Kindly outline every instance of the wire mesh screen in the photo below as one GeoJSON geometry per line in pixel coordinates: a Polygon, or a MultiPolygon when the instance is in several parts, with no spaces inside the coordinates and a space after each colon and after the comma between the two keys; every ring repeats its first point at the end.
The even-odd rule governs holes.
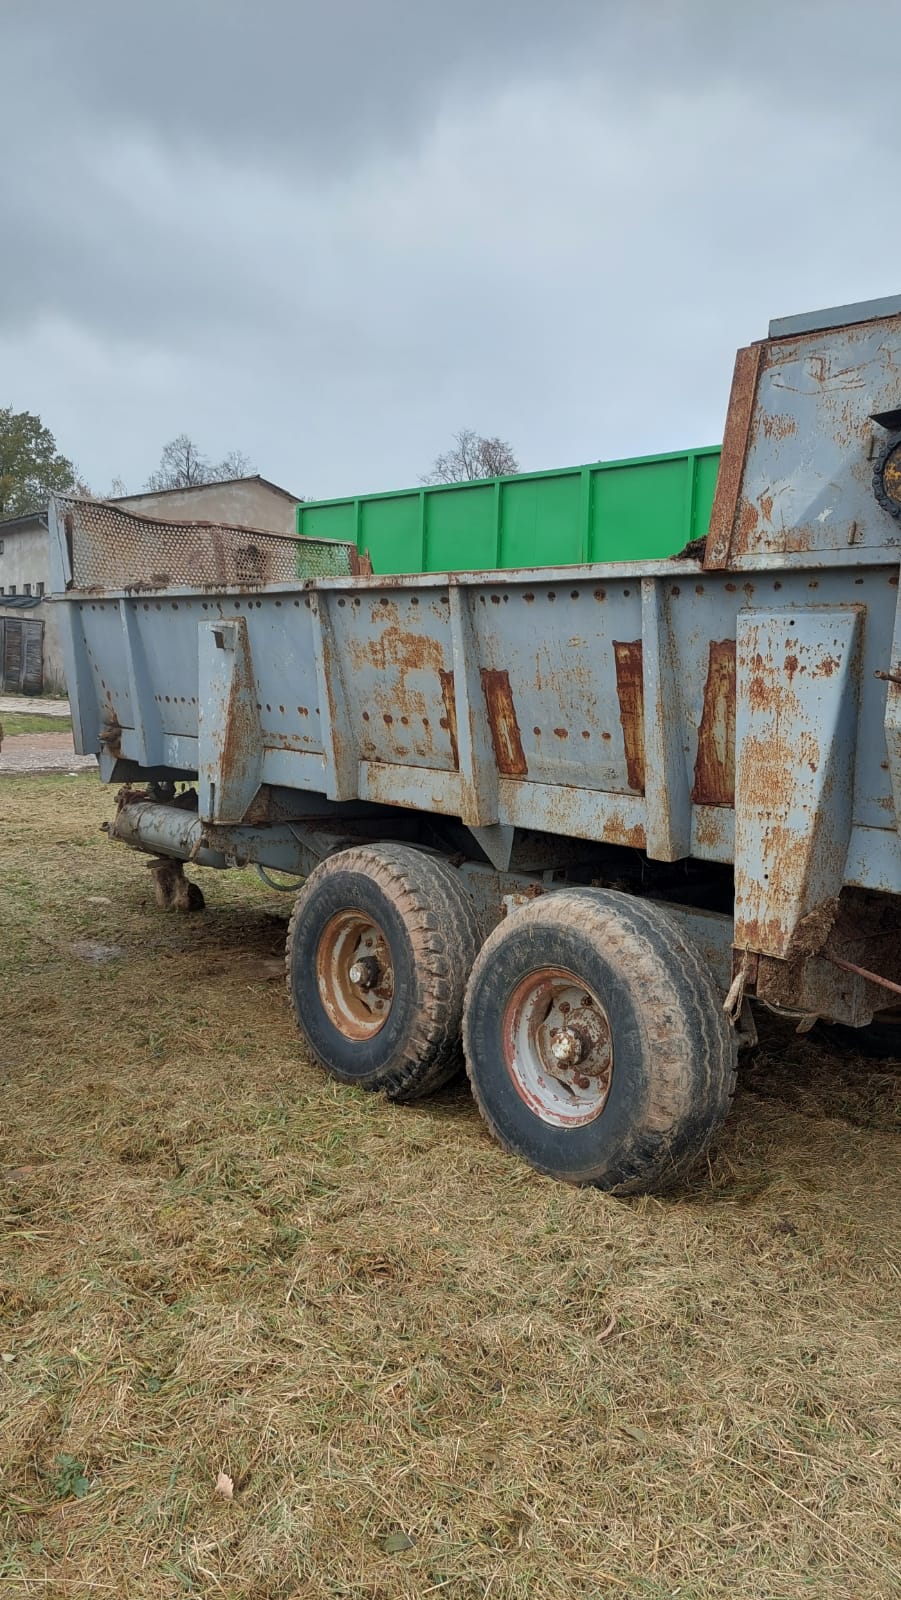
{"type": "Polygon", "coordinates": [[[108,502],[58,497],[55,508],[65,530],[74,587],[79,590],[164,589],[175,587],[243,587],[293,583],[307,578],[348,575],[358,570],[357,550],[353,544],[276,534],[222,523],[162,521],[123,510],[108,502]]]}

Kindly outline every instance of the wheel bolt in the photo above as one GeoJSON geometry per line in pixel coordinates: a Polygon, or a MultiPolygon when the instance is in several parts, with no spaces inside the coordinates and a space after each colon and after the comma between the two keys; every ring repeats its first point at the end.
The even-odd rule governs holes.
{"type": "Polygon", "coordinates": [[[583,1046],[580,1037],[572,1028],[562,1028],[551,1043],[551,1052],[557,1064],[561,1066],[570,1067],[574,1066],[581,1060],[583,1053],[583,1046]]]}

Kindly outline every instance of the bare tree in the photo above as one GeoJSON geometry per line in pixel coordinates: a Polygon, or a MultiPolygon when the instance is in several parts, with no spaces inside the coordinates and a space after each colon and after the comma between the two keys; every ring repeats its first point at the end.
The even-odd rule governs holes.
{"type": "Polygon", "coordinates": [[[245,477],[251,475],[255,470],[250,458],[241,450],[235,449],[228,452],[219,463],[213,465],[212,470],[214,477],[209,481],[223,481],[245,477]]]}
{"type": "Polygon", "coordinates": [[[464,428],[455,434],[453,447],[436,458],[430,471],[420,481],[426,484],[448,483],[477,480],[516,473],[520,467],[510,444],[496,436],[489,437],[481,436],[474,429],[464,428]]]}
{"type": "Polygon", "coordinates": [[[189,435],[182,433],[170,441],[163,449],[158,469],[149,476],[146,486],[148,490],[159,491],[213,483],[247,475],[253,470],[249,458],[239,450],[230,451],[220,462],[213,463],[203,456],[189,435]]]}
{"type": "Polygon", "coordinates": [[[193,441],[187,434],[182,433],[167,443],[163,449],[158,469],[149,476],[146,487],[153,492],[192,486],[208,482],[209,464],[201,455],[193,441]]]}

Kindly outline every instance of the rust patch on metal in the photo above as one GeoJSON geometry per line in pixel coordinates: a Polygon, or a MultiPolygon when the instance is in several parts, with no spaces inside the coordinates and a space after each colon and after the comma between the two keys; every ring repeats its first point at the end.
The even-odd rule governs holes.
{"type": "Polygon", "coordinates": [[[696,812],[695,835],[698,847],[714,851],[725,847],[726,837],[723,817],[721,811],[703,810],[696,812]]]}
{"type": "Polygon", "coordinates": [[[601,831],[601,842],[642,850],[646,848],[646,830],[642,824],[626,824],[622,818],[617,815],[611,815],[604,824],[601,831]]]}
{"type": "Polygon", "coordinates": [[[763,344],[759,343],[740,349],[737,353],[724,435],[723,445],[704,558],[704,566],[708,569],[722,568],[728,564],[733,530],[737,511],[759,374],[764,352],[763,344]]]}
{"type": "Polygon", "coordinates": [[[694,803],[725,806],[734,806],[735,792],[736,645],[733,639],[710,642],[708,667],[691,798],[694,803]]]}
{"type": "Polygon", "coordinates": [[[349,546],[349,558],[350,572],[352,576],[364,576],[369,577],[373,576],[373,567],[369,549],[359,552],[355,546],[349,546]]]}
{"type": "Polygon", "coordinates": [[[753,544],[757,534],[760,518],[758,507],[742,495],[737,519],[735,553],[747,551],[753,544]]]}
{"type": "Polygon", "coordinates": [[[789,413],[762,413],[761,418],[761,427],[765,437],[782,440],[795,435],[797,431],[797,420],[789,413]]]}
{"type": "Polygon", "coordinates": [[[821,660],[817,666],[813,668],[812,677],[822,676],[830,677],[842,666],[842,659],[838,656],[826,656],[821,660]]]}
{"type": "Polygon", "coordinates": [[[632,789],[643,795],[645,791],[643,664],[642,640],[629,642],[613,641],[617,688],[624,744],[628,783],[632,789]]]}
{"type": "Polygon", "coordinates": [[[114,713],[105,724],[100,735],[100,741],[109,755],[117,760],[121,758],[121,741],[122,729],[114,713]]]}
{"type": "Polygon", "coordinates": [[[443,702],[445,709],[445,718],[441,721],[448,731],[452,752],[454,768],[459,772],[459,756],[456,706],[454,682],[454,675],[452,670],[440,669],[439,674],[443,702]]]}
{"type": "MultiPolygon", "coordinates": [[[[348,642],[354,667],[359,671],[369,666],[382,673],[398,667],[404,673],[417,670],[431,670],[440,671],[445,659],[445,652],[441,642],[429,635],[407,631],[392,620],[373,636],[360,641],[354,640],[348,642]]],[[[377,613],[373,620],[381,625],[381,616],[377,613]]]]}
{"type": "Polygon", "coordinates": [[[508,671],[481,668],[480,674],[486,702],[489,724],[498,772],[504,776],[522,777],[527,776],[528,770],[512,695],[508,671]]]}

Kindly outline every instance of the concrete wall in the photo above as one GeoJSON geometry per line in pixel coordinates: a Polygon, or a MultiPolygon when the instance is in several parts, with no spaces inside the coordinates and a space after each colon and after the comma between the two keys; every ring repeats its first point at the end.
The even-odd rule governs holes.
{"type": "Polygon", "coordinates": [[[53,604],[48,600],[26,610],[3,606],[3,595],[14,591],[18,596],[26,593],[29,584],[33,595],[37,594],[39,583],[49,589],[49,551],[47,527],[42,517],[35,516],[0,525],[0,539],[3,547],[0,551],[0,616],[43,621],[44,691],[51,694],[65,695],[66,686],[58,624],[53,604]]]}
{"type": "Polygon", "coordinates": [[[193,520],[230,523],[238,526],[291,535],[295,533],[296,501],[259,478],[247,478],[183,489],[124,496],[113,502],[127,510],[171,521],[193,520]]]}
{"type": "Polygon", "coordinates": [[[0,540],[4,548],[0,552],[0,593],[9,593],[14,589],[20,595],[26,592],[26,585],[30,583],[32,594],[36,593],[38,583],[49,584],[49,553],[46,521],[40,516],[16,519],[14,523],[0,524],[0,540]]]}

